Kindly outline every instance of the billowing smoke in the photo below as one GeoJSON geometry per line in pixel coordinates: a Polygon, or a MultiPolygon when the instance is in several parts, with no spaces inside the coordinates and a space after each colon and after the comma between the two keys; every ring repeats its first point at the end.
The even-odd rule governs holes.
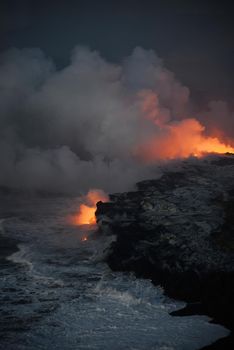
{"type": "Polygon", "coordinates": [[[211,102],[205,112],[195,116],[201,122],[195,121],[189,100],[189,90],[175,79],[174,75],[164,67],[162,62],[154,52],[138,48],[119,65],[109,63],[96,52],[83,47],[78,47],[73,50],[70,64],[60,71],[39,49],[11,50],[0,55],[0,168],[0,186],[7,186],[15,188],[74,193],[84,192],[91,188],[101,188],[107,191],[116,191],[130,188],[136,181],[156,175],[155,160],[184,156],[180,149],[186,149],[186,157],[197,152],[188,144],[182,147],[180,142],[184,137],[189,141],[195,134],[197,142],[204,132],[224,139],[224,134],[231,145],[233,134],[233,116],[224,101],[211,102]],[[175,137],[177,144],[173,155],[165,151],[171,147],[174,151],[175,137]],[[205,132],[200,123],[208,127],[205,132]],[[144,160],[150,160],[150,164],[146,165],[144,160]]]}

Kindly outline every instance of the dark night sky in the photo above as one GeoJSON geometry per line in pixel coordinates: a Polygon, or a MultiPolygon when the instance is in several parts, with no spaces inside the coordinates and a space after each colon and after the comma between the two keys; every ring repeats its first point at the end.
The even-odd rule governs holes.
{"type": "Polygon", "coordinates": [[[206,136],[219,137],[221,141],[234,147],[234,78],[234,37],[233,14],[230,1],[170,0],[128,0],[122,1],[92,0],[0,0],[0,186],[70,193],[81,193],[93,188],[101,188],[109,192],[126,190],[141,179],[152,178],[154,169],[138,159],[140,158],[156,160],[172,155],[161,155],[168,148],[174,152],[173,157],[184,157],[183,149],[190,154],[197,154],[197,146],[206,136]],[[92,50],[98,50],[103,58],[92,50]],[[30,51],[23,48],[37,48],[30,51]],[[14,46],[19,49],[8,50],[14,46]]]}
{"type": "Polygon", "coordinates": [[[234,31],[231,5],[224,1],[179,1],[175,0],[147,1],[136,0],[116,1],[65,1],[1,0],[0,7],[0,47],[1,51],[13,46],[20,48],[27,47],[39,47],[55,60],[58,66],[63,66],[68,62],[70,53],[73,47],[78,44],[89,46],[90,48],[99,50],[103,56],[112,61],[119,61],[131,52],[134,47],[141,46],[147,49],[151,48],[155,50],[158,55],[163,58],[167,67],[174,72],[179,79],[190,88],[194,97],[205,99],[214,99],[221,98],[233,103],[232,97],[234,88],[233,76],[234,66],[234,31]]]}

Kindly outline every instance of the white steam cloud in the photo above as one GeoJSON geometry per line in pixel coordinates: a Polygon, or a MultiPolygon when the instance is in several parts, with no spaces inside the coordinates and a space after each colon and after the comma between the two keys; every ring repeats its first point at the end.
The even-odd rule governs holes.
{"type": "MultiPolygon", "coordinates": [[[[137,157],[135,151],[139,145],[156,135],[162,136],[161,124],[179,121],[190,116],[189,90],[175,79],[174,75],[164,67],[162,62],[153,51],[147,51],[141,48],[136,48],[131,55],[125,59],[121,65],[110,64],[96,52],[82,47],[76,47],[72,54],[70,65],[61,70],[56,70],[54,64],[38,49],[11,50],[0,55],[0,186],[7,186],[15,188],[44,190],[57,192],[78,193],[93,188],[101,188],[107,191],[115,191],[127,189],[137,181],[155,175],[154,166],[145,166],[137,157]],[[152,125],[152,120],[157,121],[152,125]]],[[[225,102],[219,101],[211,103],[205,114],[206,125],[213,131],[215,125],[231,138],[230,125],[234,126],[232,117],[225,102]],[[220,113],[225,117],[221,122],[220,113]]]]}

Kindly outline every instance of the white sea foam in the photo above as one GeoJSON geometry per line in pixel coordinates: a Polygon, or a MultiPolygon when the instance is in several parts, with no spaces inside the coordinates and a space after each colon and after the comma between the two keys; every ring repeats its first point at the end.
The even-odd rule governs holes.
{"type": "Polygon", "coordinates": [[[28,268],[29,272],[30,271],[33,269],[33,265],[31,261],[28,258],[28,248],[27,246],[23,244],[19,244],[18,247],[19,251],[16,252],[7,257],[7,260],[12,262],[16,264],[20,264],[23,265],[28,268]]]}
{"type": "Polygon", "coordinates": [[[64,285],[63,281],[61,279],[57,279],[53,277],[44,275],[38,271],[37,270],[34,265],[31,258],[33,254],[31,250],[27,245],[23,244],[18,244],[19,251],[18,251],[7,257],[7,260],[12,262],[16,264],[19,264],[25,267],[30,274],[32,278],[42,285],[46,285],[50,287],[63,287],[64,285]]]}

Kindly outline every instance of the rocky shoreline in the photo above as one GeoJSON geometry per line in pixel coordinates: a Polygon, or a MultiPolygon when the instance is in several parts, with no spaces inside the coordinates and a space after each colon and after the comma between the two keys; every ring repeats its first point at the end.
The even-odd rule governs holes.
{"type": "Polygon", "coordinates": [[[206,314],[212,317],[214,322],[224,325],[233,332],[230,336],[213,344],[205,349],[234,349],[233,333],[234,327],[234,155],[223,155],[199,160],[195,159],[182,162],[174,168],[165,169],[164,174],[160,179],[144,181],[137,184],[136,191],[110,195],[110,203],[97,203],[96,217],[99,228],[99,234],[106,235],[114,235],[116,239],[108,250],[106,261],[113,270],[128,271],[133,271],[137,276],[151,279],[154,284],[163,286],[168,296],[188,302],[188,307],[173,314],[174,316],[192,314],[206,314]]]}

